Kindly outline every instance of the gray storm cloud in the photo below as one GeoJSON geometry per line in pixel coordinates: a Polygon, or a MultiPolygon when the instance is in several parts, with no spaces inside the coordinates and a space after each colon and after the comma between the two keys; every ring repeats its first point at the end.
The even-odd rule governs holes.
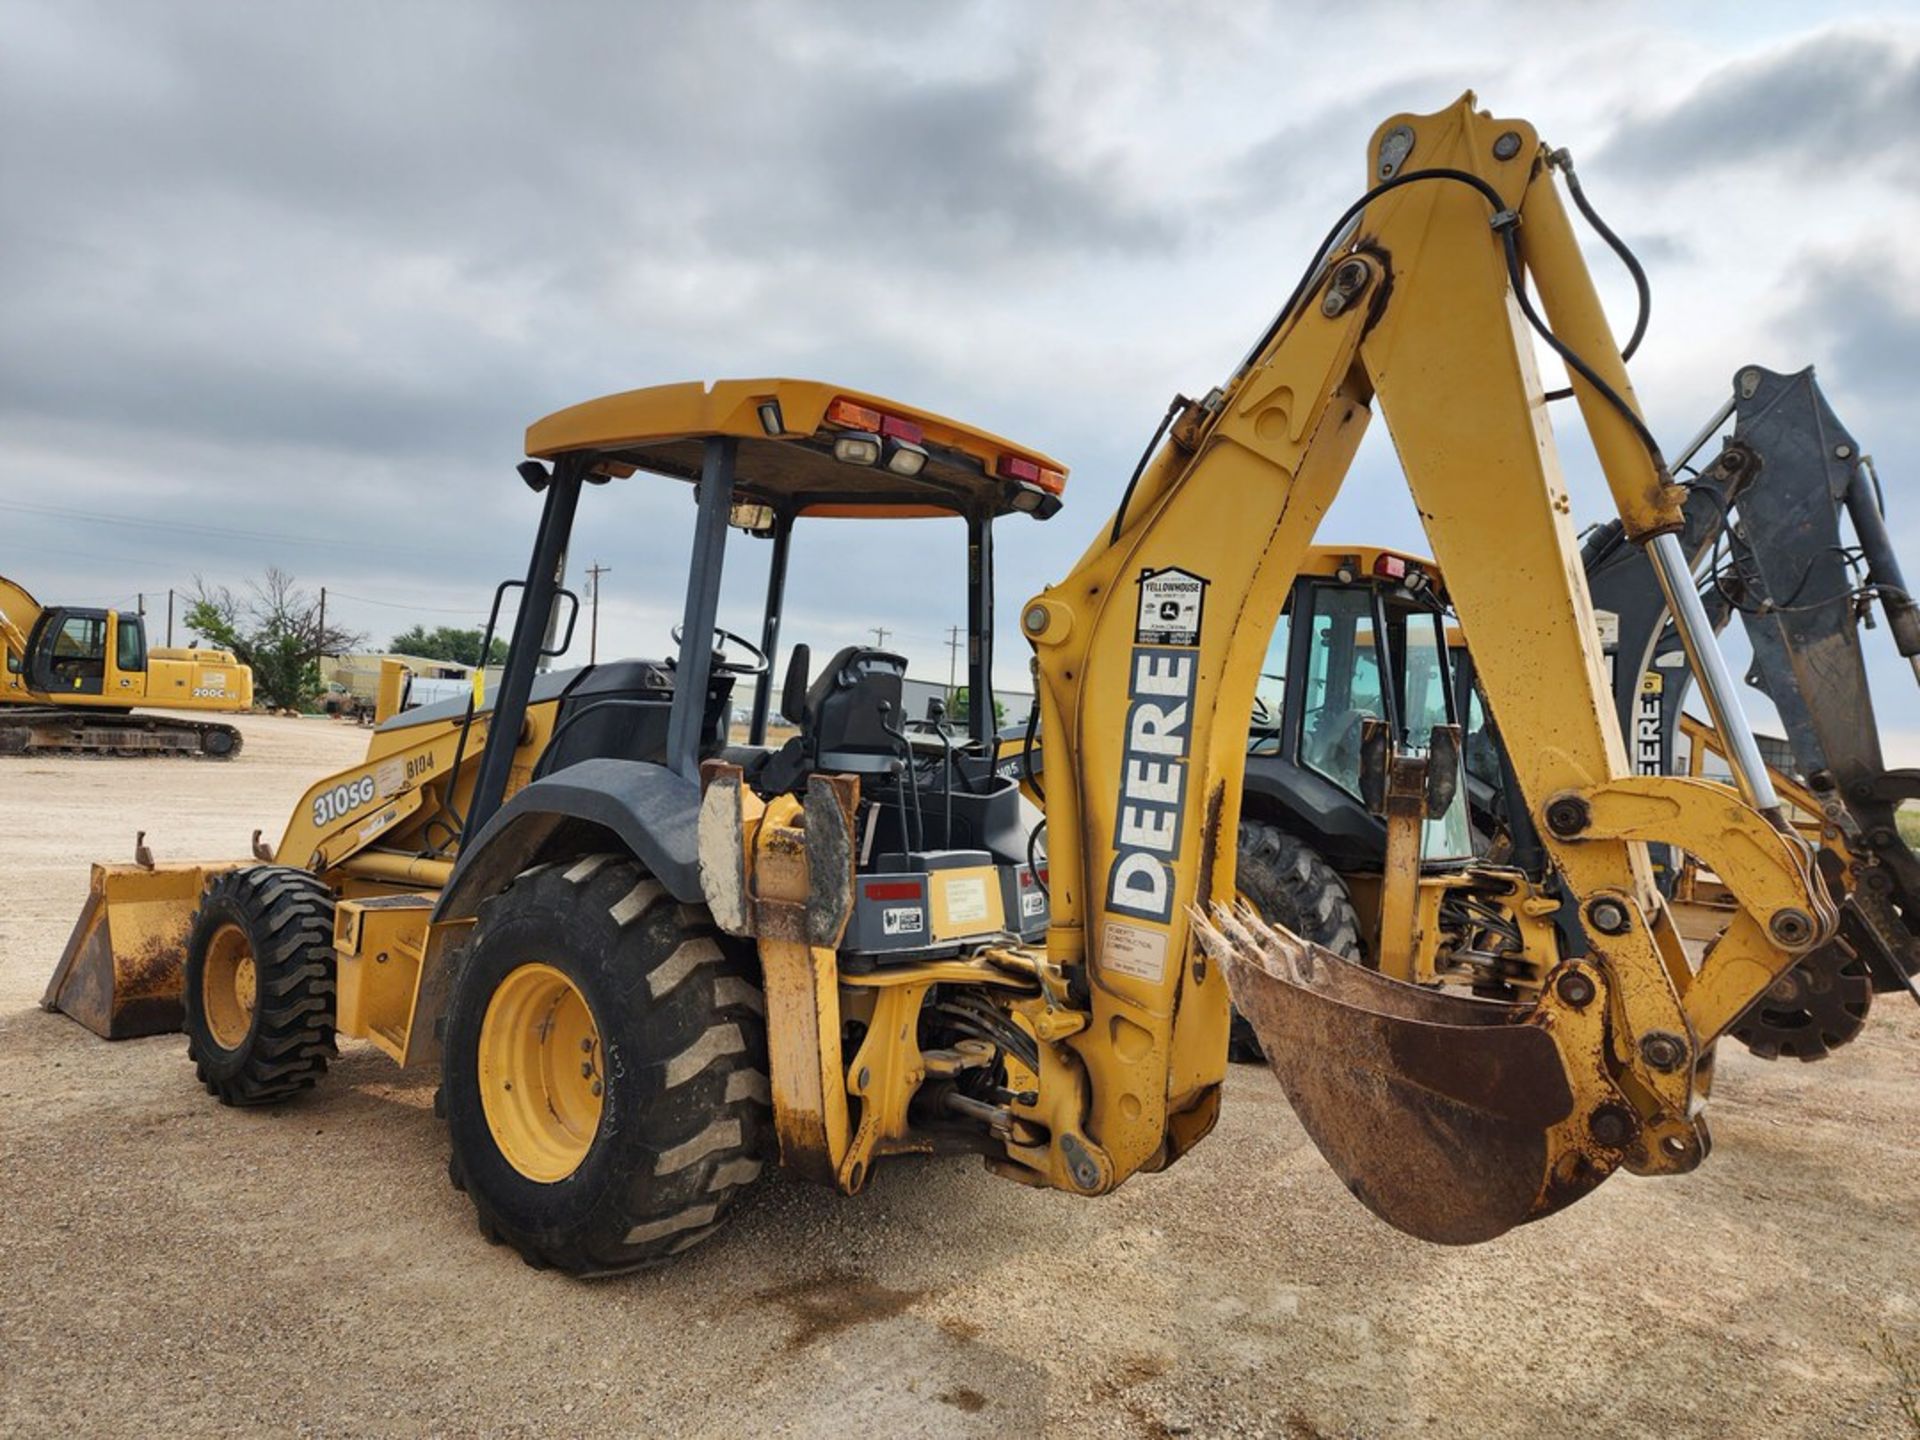
{"type": "MultiPolygon", "coordinates": [[[[1662,433],[1690,429],[1739,363],[1817,364],[1836,403],[1894,476],[1920,462],[1920,431],[1903,399],[1912,371],[1911,263],[1875,240],[1916,210],[1907,146],[1920,90],[1920,37],[1911,24],[1839,29],[1795,17],[1733,28],[1648,6],[1534,17],[1473,5],[1441,18],[1406,9],[1194,6],[1177,25],[1156,7],[813,5],[121,5],[13,0],[0,59],[0,566],[46,596],[121,602],[201,575],[234,585],[272,563],[340,593],[348,621],[381,639],[413,622],[477,617],[497,579],[522,565],[533,507],[510,470],[529,420],[592,394],[684,378],[773,373],[816,375],[962,416],[1071,463],[1067,510],[1049,525],[1011,524],[1002,542],[1001,616],[1069,566],[1117,493],[1170,393],[1203,393],[1237,357],[1363,177],[1362,146],[1387,113],[1447,105],[1465,88],[1576,146],[1589,187],[1655,271],[1655,326],[1635,376],[1662,433]]],[[[951,526],[815,529],[797,549],[791,638],[842,644],[884,623],[920,670],[945,674],[947,627],[961,619],[961,554],[951,526]]],[[[682,487],[642,480],[594,500],[575,558],[612,564],[602,643],[657,652],[676,603],[691,512],[682,487]]],[[[1421,546],[1384,434],[1374,435],[1326,530],[1421,546]]],[[[1583,515],[1605,504],[1589,457],[1573,442],[1566,458],[1583,515]]],[[[746,550],[728,594],[750,604],[760,558],[746,550]]],[[[1003,624],[1002,679],[1020,682],[1024,651],[1003,624]]],[[[1594,253],[1610,304],[1629,294],[1609,258],[1594,253]]],[[[1920,565],[1920,508],[1893,517],[1920,565]]]]}

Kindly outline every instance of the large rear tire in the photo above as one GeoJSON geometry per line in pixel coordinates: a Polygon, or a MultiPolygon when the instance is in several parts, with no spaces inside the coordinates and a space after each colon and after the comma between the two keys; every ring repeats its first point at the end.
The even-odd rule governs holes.
{"type": "MultiPolygon", "coordinates": [[[[1236,869],[1238,895],[1268,921],[1356,963],[1363,959],[1359,918],[1344,881],[1313,848],[1270,822],[1244,819],[1239,824],[1236,869]]],[[[1235,1010],[1231,1022],[1229,1059],[1256,1064],[1265,1057],[1250,1024],[1235,1010]]]]}
{"type": "Polygon", "coordinates": [[[246,1107],[280,1102],[317,1083],[333,1054],[336,993],[332,893],[308,871],[263,864],[222,873],[208,884],[191,924],[183,975],[185,1023],[189,1054],[201,1083],[224,1104],[246,1107]]]}
{"type": "Polygon", "coordinates": [[[534,867],[483,905],[451,994],[444,1031],[441,1106],[451,1137],[450,1177],[473,1201],[483,1235],[513,1245],[530,1263],[580,1274],[628,1271],[684,1251],[712,1234],[761,1170],[772,1134],[762,993],[754,954],[719,935],[703,907],[683,906],[630,857],[601,854],[534,867]]]}

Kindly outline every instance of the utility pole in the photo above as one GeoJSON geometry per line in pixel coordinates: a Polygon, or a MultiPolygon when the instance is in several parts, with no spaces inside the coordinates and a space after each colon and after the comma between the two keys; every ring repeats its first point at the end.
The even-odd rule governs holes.
{"type": "Polygon", "coordinates": [[[892,631],[885,627],[877,626],[869,628],[876,637],[876,646],[884,649],[886,638],[892,631]]]}
{"type": "Polygon", "coordinates": [[[949,679],[946,698],[949,711],[954,707],[956,692],[956,674],[957,656],[963,644],[963,627],[955,625],[949,628],[948,644],[950,652],[949,679]]]}
{"type": "Polygon", "coordinates": [[[586,571],[591,578],[590,658],[590,664],[597,663],[597,624],[601,585],[600,578],[603,574],[611,573],[611,568],[603,566],[596,560],[586,571]]]}
{"type": "Polygon", "coordinates": [[[326,628],[325,620],[326,608],[326,589],[323,585],[319,590],[318,615],[318,621],[315,642],[315,648],[316,658],[323,654],[325,646],[326,628]]]}
{"type": "Polygon", "coordinates": [[[174,639],[173,629],[174,621],[174,590],[169,588],[168,593],[166,639],[166,646],[172,647],[174,639]]]}

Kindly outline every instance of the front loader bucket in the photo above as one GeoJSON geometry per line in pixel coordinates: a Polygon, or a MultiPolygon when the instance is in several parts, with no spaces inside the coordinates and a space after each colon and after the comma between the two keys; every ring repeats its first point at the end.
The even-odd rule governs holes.
{"type": "Polygon", "coordinates": [[[1574,1099],[1558,1049],[1545,1029],[1524,1023],[1528,1007],[1476,1000],[1391,980],[1240,910],[1196,927],[1204,947],[1225,970],[1234,1005],[1252,1027],[1307,1133],[1350,1191],[1382,1220],[1420,1239],[1443,1244],[1479,1243],[1571,1203],[1603,1180],[1609,1170],[1588,1166],[1554,1177],[1549,1131],[1572,1115],[1574,1099]]]}
{"type": "Polygon", "coordinates": [[[207,878],[232,866],[191,864],[111,865],[93,865],[89,895],[41,1001],[43,1009],[62,1011],[106,1040],[175,1032],[183,1028],[182,972],[190,923],[207,878]]]}

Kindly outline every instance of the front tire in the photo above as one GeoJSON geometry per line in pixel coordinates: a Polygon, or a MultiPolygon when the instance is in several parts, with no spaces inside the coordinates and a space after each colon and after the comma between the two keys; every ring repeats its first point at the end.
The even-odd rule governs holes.
{"type": "Polygon", "coordinates": [[[276,1103],[316,1084],[333,1055],[336,994],[332,894],[314,874],[288,867],[261,865],[225,872],[208,883],[190,930],[182,980],[188,1053],[201,1083],[225,1105],[248,1106],[276,1103]]]}
{"type": "MultiPolygon", "coordinates": [[[[1364,958],[1358,915],[1343,879],[1311,846],[1269,822],[1244,819],[1239,824],[1236,869],[1238,898],[1251,905],[1264,919],[1357,964],[1364,958]]],[[[1265,1057],[1250,1024],[1235,1010],[1230,1026],[1229,1058],[1235,1062],[1258,1063],[1265,1057]]]]}
{"type": "Polygon", "coordinates": [[[450,1177],[474,1202],[482,1234],[512,1245],[531,1263],[582,1275],[636,1269],[689,1248],[713,1233],[760,1171],[772,1138],[762,994],[753,953],[724,941],[703,907],[679,905],[636,861],[604,853],[533,868],[483,905],[447,1007],[440,1103],[451,1137],[450,1177]]]}

